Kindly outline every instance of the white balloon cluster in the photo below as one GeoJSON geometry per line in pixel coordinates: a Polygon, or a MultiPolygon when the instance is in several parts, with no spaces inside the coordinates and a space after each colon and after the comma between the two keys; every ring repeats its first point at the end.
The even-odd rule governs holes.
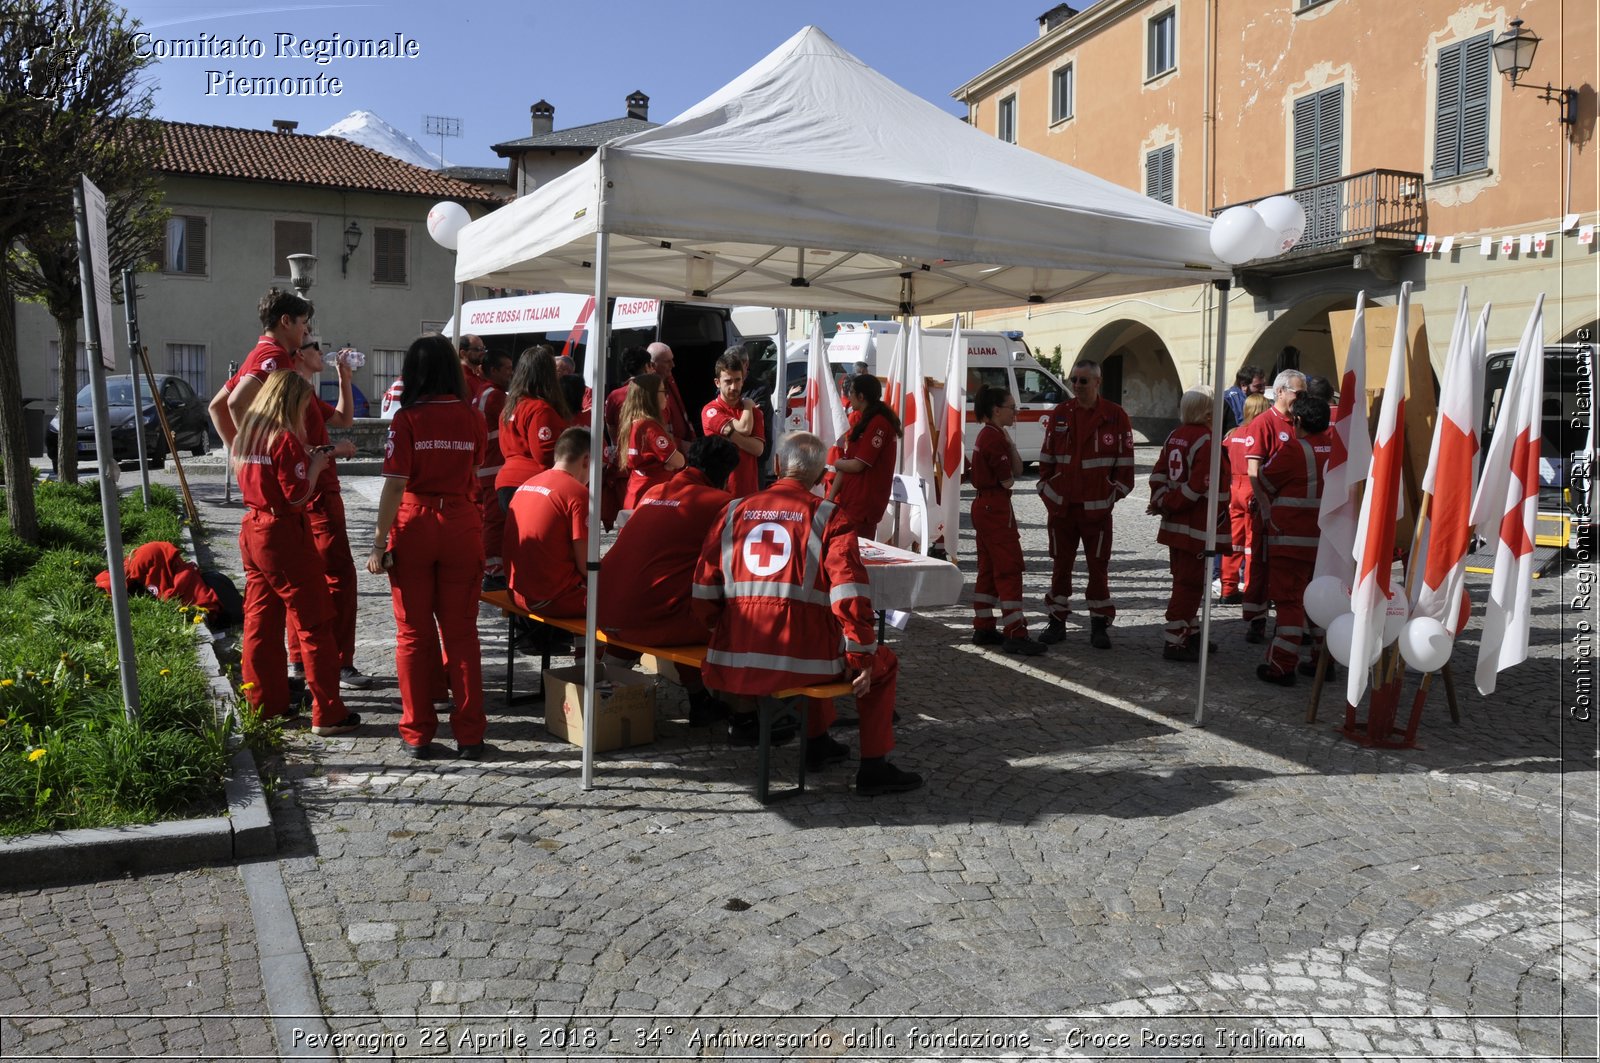
{"type": "Polygon", "coordinates": [[[1214,220],[1210,233],[1210,245],[1217,257],[1229,265],[1237,265],[1256,259],[1272,257],[1284,253],[1293,247],[1303,233],[1306,225],[1306,212],[1298,201],[1288,196],[1272,196],[1252,206],[1235,206],[1224,211],[1214,220]]]}
{"type": "MultiPolygon", "coordinates": [[[[1382,639],[1370,646],[1365,666],[1369,667],[1378,660],[1383,647],[1399,641],[1401,655],[1411,668],[1422,673],[1435,672],[1449,660],[1453,646],[1453,639],[1440,622],[1430,617],[1408,618],[1409,606],[1403,594],[1397,593],[1387,604],[1382,639]]],[[[1308,620],[1327,629],[1327,645],[1332,657],[1349,667],[1353,654],[1354,616],[1351,610],[1351,592],[1337,576],[1321,576],[1307,585],[1302,599],[1308,620]]]]}
{"type": "Polygon", "coordinates": [[[451,201],[441,201],[430,208],[427,218],[427,226],[429,234],[440,246],[453,251],[457,249],[460,231],[472,220],[469,213],[461,204],[451,201]]]}

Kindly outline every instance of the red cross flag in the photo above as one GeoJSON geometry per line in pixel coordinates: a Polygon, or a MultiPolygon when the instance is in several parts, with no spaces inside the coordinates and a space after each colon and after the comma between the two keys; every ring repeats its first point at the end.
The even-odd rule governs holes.
{"type": "Polygon", "coordinates": [[[1417,540],[1422,544],[1421,577],[1413,587],[1412,616],[1428,616],[1440,622],[1451,636],[1458,634],[1462,618],[1460,608],[1470,536],[1472,484],[1476,483],[1484,369],[1487,353],[1486,331],[1490,307],[1485,305],[1475,331],[1470,334],[1467,290],[1463,288],[1449,349],[1428,465],[1421,486],[1425,496],[1425,526],[1417,540]]]}
{"type": "Polygon", "coordinates": [[[1529,645],[1534,526],[1538,501],[1544,356],[1542,309],[1544,295],[1539,295],[1527,324],[1494,419],[1494,430],[1484,462],[1484,472],[1473,507],[1472,522],[1486,535],[1496,535],[1494,571],[1485,613],[1476,677],[1479,690],[1484,696],[1495,692],[1498,673],[1526,659],[1529,645]]]}
{"type": "Polygon", "coordinates": [[[837,440],[849,428],[827,355],[820,319],[813,329],[810,337],[808,357],[808,372],[804,408],[806,429],[826,442],[837,440]]]}
{"type": "Polygon", "coordinates": [[[1352,581],[1354,570],[1354,548],[1360,512],[1360,495],[1370,457],[1365,386],[1366,360],[1364,296],[1363,292],[1358,294],[1346,362],[1339,390],[1339,403],[1332,417],[1335,432],[1343,445],[1343,457],[1337,447],[1334,452],[1338,464],[1330,463],[1324,472],[1319,521],[1322,532],[1314,568],[1314,576],[1335,575],[1344,586],[1352,581]]]}
{"type": "Polygon", "coordinates": [[[1347,692],[1348,704],[1358,705],[1365,691],[1375,651],[1381,647],[1387,609],[1394,592],[1391,587],[1396,521],[1399,514],[1404,444],[1404,413],[1410,281],[1401,286],[1394,336],[1360,517],[1356,536],[1355,583],[1352,595],[1353,626],[1347,692]]]}
{"type": "Polygon", "coordinates": [[[960,329],[959,316],[953,325],[945,375],[940,435],[941,449],[940,472],[939,517],[932,535],[936,538],[942,534],[947,555],[952,562],[957,561],[960,520],[960,484],[965,452],[964,436],[966,404],[965,390],[966,376],[966,340],[960,329]]]}
{"type": "MultiPolygon", "coordinates": [[[[925,339],[919,315],[911,319],[903,384],[904,389],[901,407],[897,411],[902,421],[903,435],[899,459],[901,472],[920,478],[930,488],[936,478],[932,446],[932,434],[926,402],[924,360],[925,339]]],[[[909,549],[915,538],[913,521],[903,519],[900,524],[899,546],[909,549]]]]}

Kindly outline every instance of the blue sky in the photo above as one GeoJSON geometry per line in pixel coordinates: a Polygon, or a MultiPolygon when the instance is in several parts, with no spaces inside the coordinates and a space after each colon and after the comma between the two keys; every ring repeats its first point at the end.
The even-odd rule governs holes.
{"type": "Polygon", "coordinates": [[[158,42],[182,41],[188,48],[206,40],[259,42],[264,58],[218,56],[165,58],[149,69],[158,116],[172,120],[267,129],[278,118],[299,121],[301,132],[318,132],[356,109],[370,110],[437,152],[439,141],[423,137],[423,115],[446,115],[462,119],[463,138],[445,142],[445,153],[452,163],[495,165],[489,144],[528,135],[528,107],[540,97],[555,105],[557,129],[623,116],[625,96],[636,89],[649,95],[651,120],[666,121],[736,76],[805,25],[816,24],[846,48],[900,84],[955,114],[961,111],[948,92],[1033,39],[1048,0],[991,0],[979,15],[972,5],[932,0],[804,0],[794,5],[761,0],[622,0],[601,6],[570,0],[506,0],[490,5],[411,1],[381,4],[278,4],[222,0],[203,6],[188,0],[132,0],[127,9],[158,42]],[[277,55],[280,33],[317,40],[331,38],[415,41],[416,58],[335,58],[323,66],[307,58],[277,55]],[[228,92],[227,72],[242,77],[339,78],[342,95],[250,97],[228,92]]]}

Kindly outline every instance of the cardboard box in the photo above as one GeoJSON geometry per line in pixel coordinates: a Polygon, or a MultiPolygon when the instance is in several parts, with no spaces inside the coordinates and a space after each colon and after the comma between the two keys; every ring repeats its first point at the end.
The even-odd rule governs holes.
{"type": "MultiPolygon", "coordinates": [[[[596,710],[594,750],[598,752],[651,743],[654,739],[655,691],[653,678],[607,663],[602,676],[613,685],[610,696],[602,696],[596,710]]],[[[547,729],[552,735],[580,746],[584,741],[583,716],[584,666],[574,666],[544,671],[545,721],[547,729]]]]}

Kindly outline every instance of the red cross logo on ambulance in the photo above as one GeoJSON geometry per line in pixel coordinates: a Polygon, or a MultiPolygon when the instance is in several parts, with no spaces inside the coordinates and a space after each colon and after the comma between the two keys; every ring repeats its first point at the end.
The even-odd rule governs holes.
{"type": "Polygon", "coordinates": [[[538,433],[538,437],[541,442],[548,442],[552,437],[552,429],[548,426],[540,426],[538,433]]]}
{"type": "Polygon", "coordinates": [[[742,548],[743,560],[752,574],[764,577],[776,573],[788,563],[793,551],[792,542],[789,531],[782,525],[771,522],[763,522],[754,527],[746,536],[742,548]]]}

